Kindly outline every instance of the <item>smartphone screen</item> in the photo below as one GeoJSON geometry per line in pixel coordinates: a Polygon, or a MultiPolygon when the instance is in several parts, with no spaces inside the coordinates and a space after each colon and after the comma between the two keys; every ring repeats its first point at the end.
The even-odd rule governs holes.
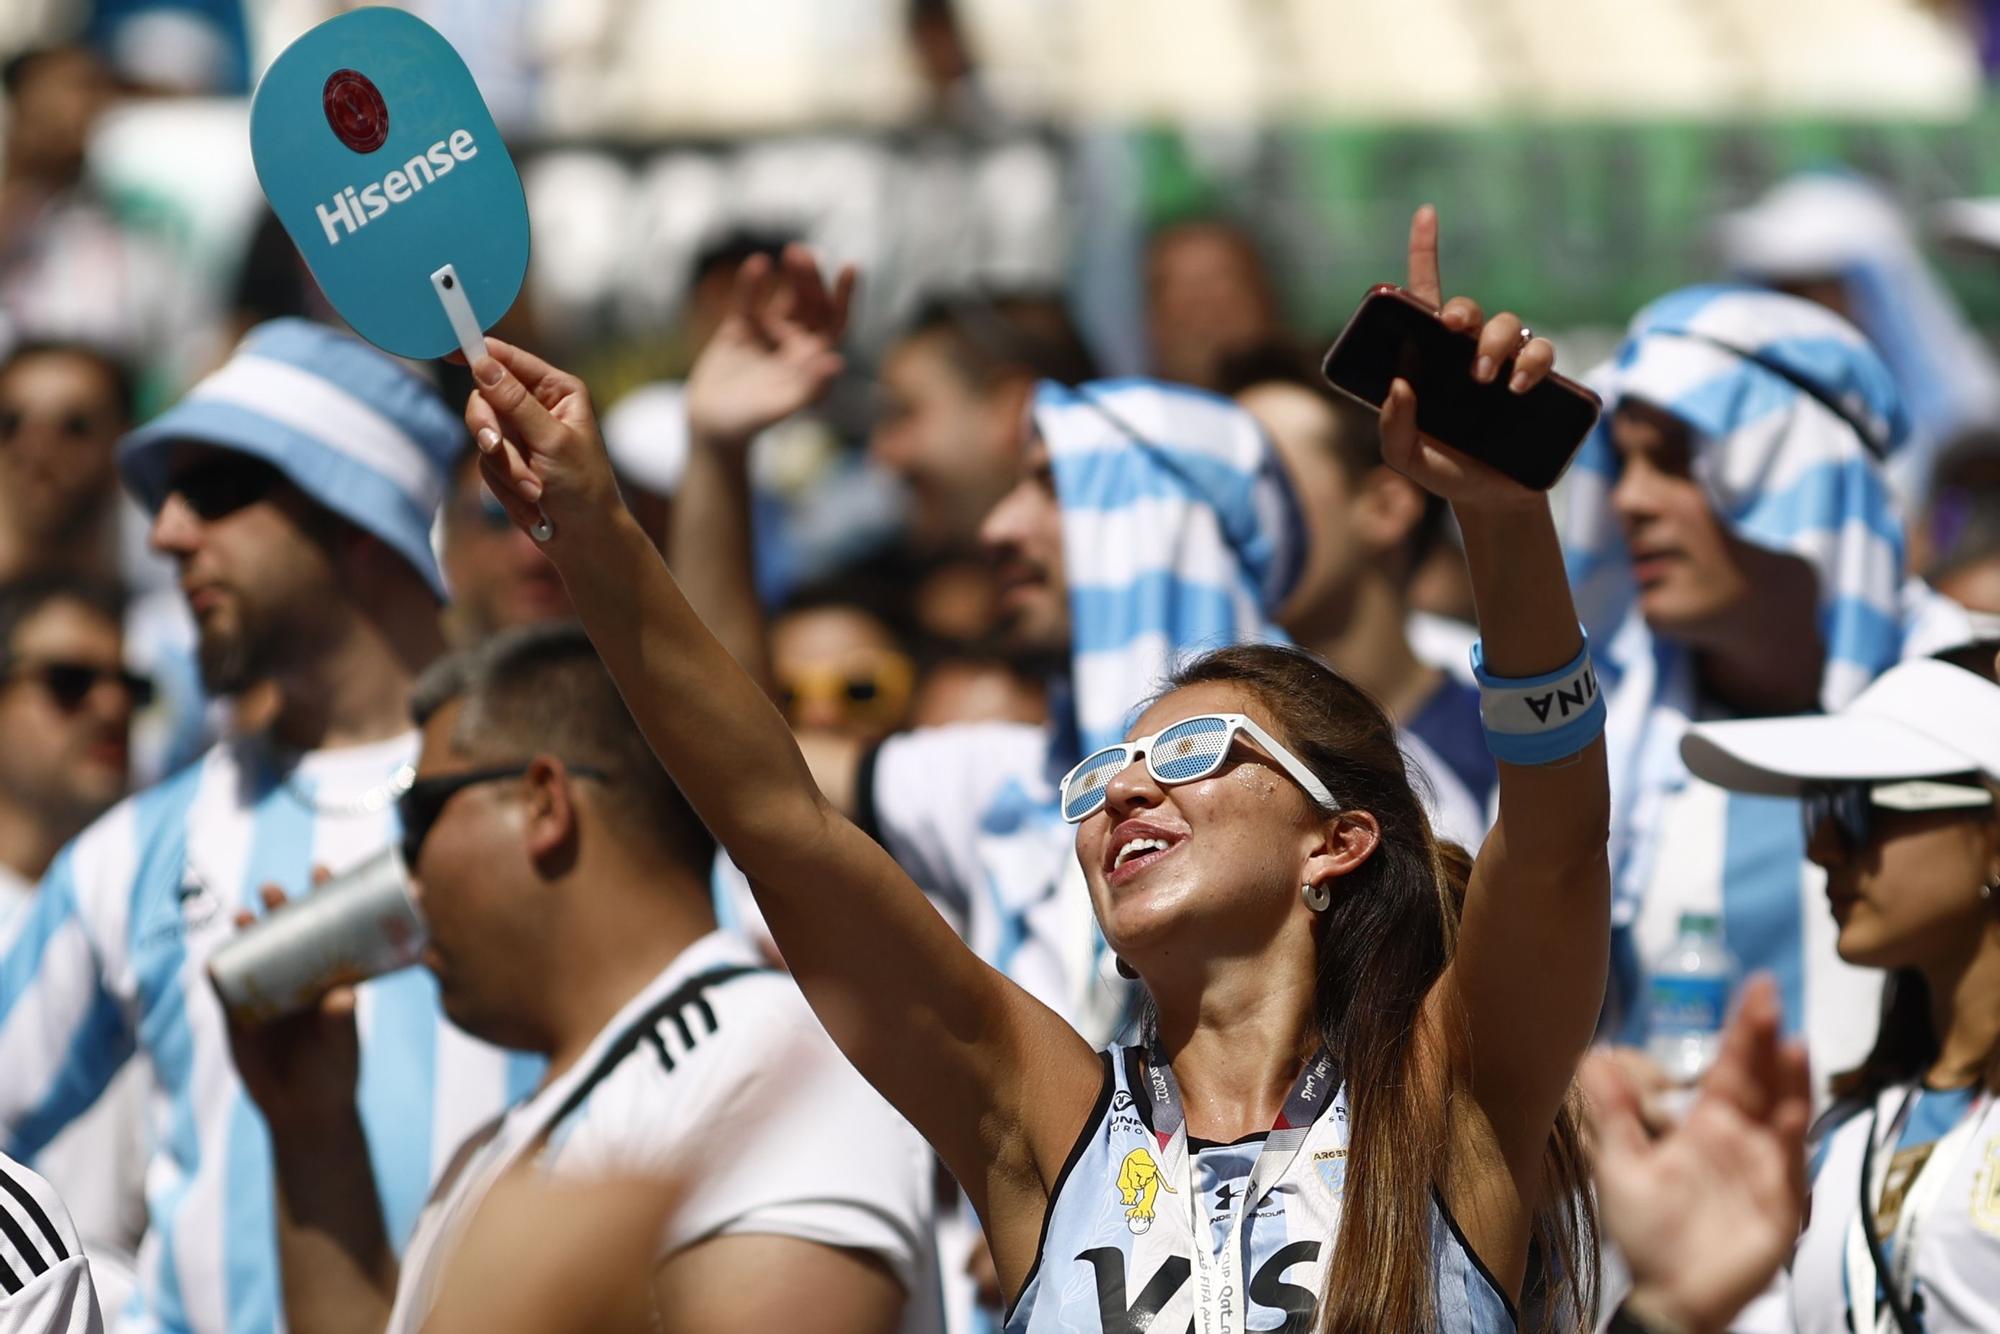
{"type": "Polygon", "coordinates": [[[1327,355],[1323,370],[1332,386],[1378,409],[1396,377],[1409,381],[1418,398],[1417,420],[1420,430],[1536,489],[1547,490],[1560,478],[1598,417],[1600,404],[1593,392],[1554,375],[1519,396],[1506,388],[1512,366],[1503,366],[1491,384],[1479,384],[1470,377],[1477,346],[1475,338],[1449,329],[1411,297],[1396,291],[1377,289],[1366,297],[1327,355]]]}

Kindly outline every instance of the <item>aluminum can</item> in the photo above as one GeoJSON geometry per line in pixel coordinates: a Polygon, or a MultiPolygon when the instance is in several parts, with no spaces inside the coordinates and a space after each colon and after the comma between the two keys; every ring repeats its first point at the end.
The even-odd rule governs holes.
{"type": "Polygon", "coordinates": [[[358,983],[419,962],[427,937],[424,923],[409,893],[409,878],[396,848],[378,853],[244,929],[211,956],[208,970],[227,1011],[240,1022],[262,1023],[312,1007],[332,987],[358,983]]]}

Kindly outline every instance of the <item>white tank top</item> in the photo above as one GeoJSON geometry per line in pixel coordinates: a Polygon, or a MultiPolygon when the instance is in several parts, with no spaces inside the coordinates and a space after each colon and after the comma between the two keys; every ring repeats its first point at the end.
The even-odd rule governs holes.
{"type": "MultiPolygon", "coordinates": [[[[1308,1102],[1313,1115],[1228,1146],[1192,1142],[1191,1162],[1181,1154],[1177,1094],[1163,1100],[1149,1084],[1143,1050],[1124,1046],[1104,1052],[1105,1076],[1098,1102],[1056,1183],[1034,1267],[1005,1323],[1006,1334],[1127,1334],[1257,1330],[1307,1334],[1315,1327],[1318,1299],[1340,1219],[1348,1148],[1348,1111],[1345,1090],[1295,1089],[1286,1114],[1308,1102]],[[1259,1195],[1246,1217],[1243,1195],[1254,1174],[1259,1195]]],[[[1512,1305],[1472,1253],[1442,1205],[1434,1202],[1431,1245],[1440,1334],[1496,1334],[1517,1327],[1512,1305]]]]}

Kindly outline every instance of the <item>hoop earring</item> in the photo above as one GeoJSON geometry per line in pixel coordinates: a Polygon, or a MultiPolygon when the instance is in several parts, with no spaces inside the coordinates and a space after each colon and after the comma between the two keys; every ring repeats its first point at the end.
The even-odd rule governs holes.
{"type": "Polygon", "coordinates": [[[2000,877],[1991,877],[1980,886],[1980,895],[1983,902],[1990,903],[1994,901],[1996,894],[2000,894],[2000,877]]]}
{"type": "Polygon", "coordinates": [[[1301,897],[1306,906],[1314,912],[1323,912],[1330,906],[1332,899],[1331,889],[1324,883],[1308,883],[1301,886],[1301,897]]]}
{"type": "Polygon", "coordinates": [[[1115,969],[1119,976],[1128,980],[1139,980],[1139,975],[1134,968],[1121,957],[1114,956],[1114,963],[1115,969]]]}

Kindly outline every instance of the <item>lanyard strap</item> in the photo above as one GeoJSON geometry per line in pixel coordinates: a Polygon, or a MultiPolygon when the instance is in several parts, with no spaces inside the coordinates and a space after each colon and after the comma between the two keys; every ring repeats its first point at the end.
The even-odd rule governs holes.
{"type": "Polygon", "coordinates": [[[1893,1164],[1894,1149],[1922,1091],[1915,1087],[1906,1093],[1885,1135],[1880,1132],[1881,1099],[1871,1113],[1859,1177],[1861,1197],[1857,1216],[1849,1231],[1846,1262],[1849,1299],[1857,1334],[1922,1334],[1909,1303],[1915,1292],[1915,1269],[1918,1236],[1926,1216],[1938,1202],[1966,1150],[1976,1140],[1994,1100],[1983,1092],[1972,1108],[1935,1145],[1913,1181],[1908,1183],[1892,1236],[1894,1256],[1886,1255],[1875,1225],[1875,1214],[1893,1164]],[[1878,1282],[1885,1300],[1878,1312],[1876,1296],[1878,1282]],[[1878,1168],[1878,1150],[1889,1149],[1878,1168]]]}
{"type": "Polygon", "coordinates": [[[1182,1096],[1170,1064],[1156,1042],[1148,1046],[1145,1087],[1151,1102],[1153,1133],[1163,1149],[1162,1175],[1182,1181],[1181,1195],[1187,1210],[1195,1284],[1195,1316],[1200,1334],[1241,1334],[1246,1329],[1247,1295],[1242,1279],[1242,1241],[1248,1218],[1291,1166],[1315,1122],[1338,1092],[1332,1055],[1322,1050],[1306,1062],[1262,1146],[1243,1191],[1234,1202],[1225,1240],[1219,1257],[1210,1246],[1211,1226],[1203,1196],[1196,1192],[1182,1096]]]}

